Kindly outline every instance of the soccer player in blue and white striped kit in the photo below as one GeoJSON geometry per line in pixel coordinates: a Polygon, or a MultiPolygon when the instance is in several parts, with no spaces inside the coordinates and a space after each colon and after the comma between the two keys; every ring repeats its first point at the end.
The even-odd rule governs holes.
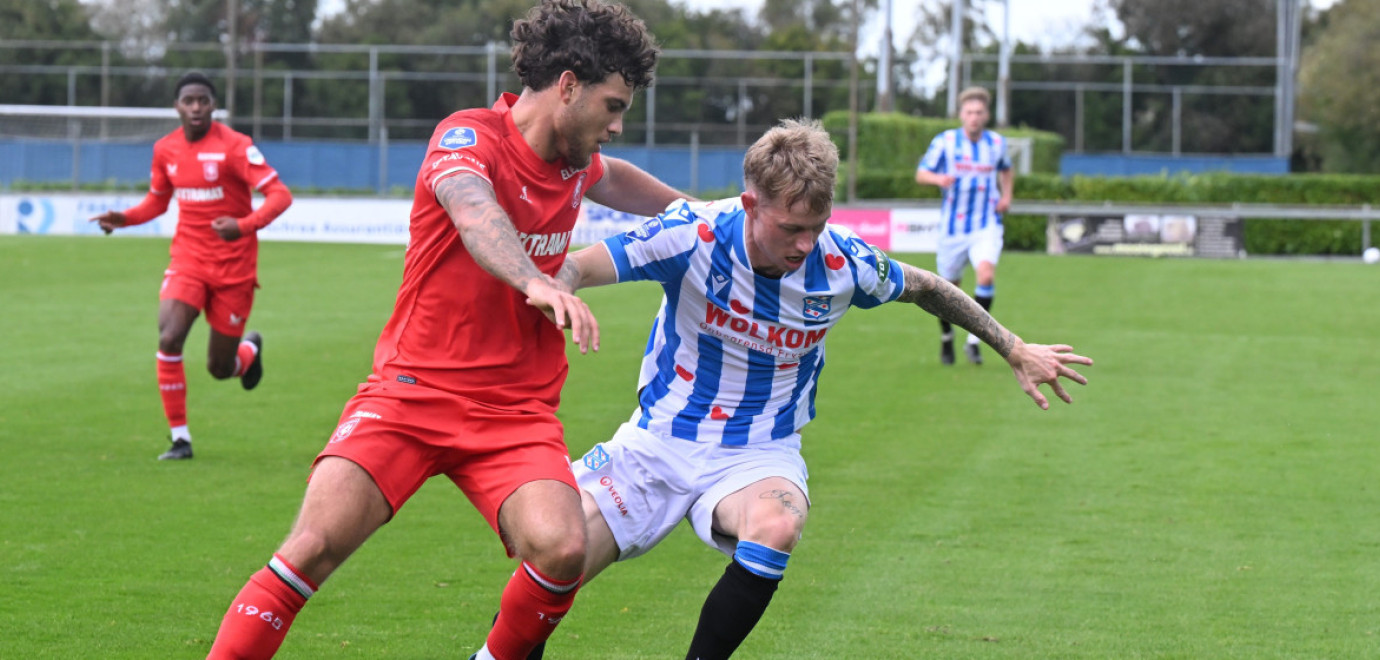
{"type": "Polygon", "coordinates": [[[659,281],[665,294],[646,349],[638,385],[639,406],[608,442],[600,443],[571,465],[582,493],[588,535],[586,581],[614,562],[644,555],[686,518],[702,541],[733,558],[706,601],[686,658],[728,658],[756,624],[773,596],[805,523],[810,504],[799,431],[815,416],[814,399],[824,361],[826,335],[850,308],[871,308],[892,301],[912,303],[978,334],[1009,362],[1020,386],[1044,410],[1050,405],[1037,386],[1046,383],[1063,401],[1072,402],[1058,378],[1087,382],[1070,364],[1093,364],[1066,345],[1027,344],[999,324],[967,295],[937,275],[892,259],[845,228],[829,224],[838,158],[837,149],[817,122],[786,121],[766,133],[747,152],[744,163],[745,192],[739,197],[707,203],[679,201],[641,227],[570,255],[557,278],[573,288],[641,280],[659,281]]]}
{"type": "MultiPolygon", "coordinates": [[[[995,272],[1003,246],[1002,216],[1010,207],[1015,183],[1005,137],[984,129],[989,119],[990,95],[985,88],[973,87],[961,92],[958,100],[961,128],[947,130],[935,137],[917,168],[916,181],[923,185],[936,185],[944,190],[937,255],[936,273],[960,287],[964,268],[971,262],[976,275],[975,300],[989,312],[995,295],[995,272]]],[[[941,318],[941,364],[954,364],[953,331],[950,322],[941,318]]],[[[973,364],[982,364],[978,336],[970,333],[964,353],[973,364]]]]}

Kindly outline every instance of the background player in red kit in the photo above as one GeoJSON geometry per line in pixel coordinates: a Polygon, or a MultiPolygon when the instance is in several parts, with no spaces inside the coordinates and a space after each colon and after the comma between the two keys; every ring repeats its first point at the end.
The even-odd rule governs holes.
{"type": "Polygon", "coordinates": [[[338,426],[316,461],[296,524],[267,567],[254,574],[229,607],[209,656],[213,658],[267,658],[276,652],[297,612],[327,577],[432,476],[445,474],[465,493],[520,563],[501,596],[499,616],[477,658],[520,659],[549,636],[570,607],[581,580],[586,547],[581,506],[556,410],[568,368],[562,328],[569,327],[582,352],[598,345],[597,326],[587,306],[553,277],[562,266],[582,196],[627,212],[653,216],[681,195],[625,161],[599,157],[599,145],[619,133],[634,91],[650,85],[658,51],[644,24],[623,7],[590,0],[547,0],[512,27],[513,63],[523,86],[522,95],[504,94],[491,109],[460,110],[437,125],[416,182],[402,285],[393,312],[376,347],[373,372],[345,408],[338,426]]]}
{"type": "Polygon", "coordinates": [[[107,234],[118,228],[146,223],[164,213],[175,195],[179,205],[178,224],[170,249],[171,258],[160,293],[157,377],[173,446],[158,459],[189,459],[193,456],[186,415],[186,379],[182,361],[183,345],[194,321],[204,308],[211,330],[208,345],[208,370],[216,379],[239,378],[245,390],[256,388],[262,376],[262,337],[256,332],[244,333],[257,285],[257,233],[291,205],[292,195],[247,136],[211,119],[216,106],[215,86],[200,72],[188,72],[177,81],[174,104],[183,126],[154,143],[150,190],[140,204],[124,211],[109,211],[93,218],[107,234]],[[267,197],[257,210],[252,209],[252,190],[261,191],[267,197]]]}

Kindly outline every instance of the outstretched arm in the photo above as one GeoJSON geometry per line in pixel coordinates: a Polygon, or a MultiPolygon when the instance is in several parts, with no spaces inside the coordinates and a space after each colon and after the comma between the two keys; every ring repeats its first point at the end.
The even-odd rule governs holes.
{"type": "Polygon", "coordinates": [[[539,308],[560,328],[570,327],[573,339],[583,354],[590,348],[598,349],[598,332],[597,323],[587,305],[557,281],[541,272],[527,255],[511,219],[499,203],[490,184],[479,176],[461,173],[444,179],[435,185],[436,198],[449,215],[467,249],[481,267],[502,281],[525,294],[529,304],[539,308]]]}
{"type": "Polygon", "coordinates": [[[1072,364],[1093,365],[1091,358],[1072,353],[1072,347],[1063,344],[1053,345],[1028,344],[1005,328],[972,299],[951,283],[933,273],[902,263],[904,289],[898,300],[915,304],[928,312],[974,333],[1006,359],[1022,389],[1043,409],[1048,409],[1048,400],[1038,389],[1039,384],[1047,384],[1061,400],[1071,404],[1072,400],[1060,381],[1060,376],[1086,386],[1087,379],[1067,365],[1072,364]]]}
{"type": "Polygon", "coordinates": [[[107,211],[89,219],[88,221],[97,222],[101,229],[108,235],[118,228],[139,225],[147,222],[163,214],[168,209],[171,199],[171,194],[150,191],[140,203],[124,211],[107,211]]]}
{"type": "Polygon", "coordinates": [[[605,174],[597,183],[589,188],[586,194],[588,198],[600,204],[616,210],[646,217],[653,217],[664,211],[668,205],[678,199],[696,200],[667,185],[652,175],[621,159],[603,156],[605,174]]]}
{"type": "Polygon", "coordinates": [[[567,255],[561,270],[555,278],[573,292],[583,288],[612,284],[617,282],[617,273],[607,246],[601,242],[567,255]]]}

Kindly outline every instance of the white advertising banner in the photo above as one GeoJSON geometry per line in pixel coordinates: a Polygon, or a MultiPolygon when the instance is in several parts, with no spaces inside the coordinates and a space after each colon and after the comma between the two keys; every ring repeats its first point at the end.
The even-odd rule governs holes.
{"type": "Polygon", "coordinates": [[[940,232],[941,218],[939,209],[898,208],[891,211],[891,224],[890,251],[904,253],[936,253],[940,232]]]}
{"type": "MultiPolygon", "coordinates": [[[[324,197],[320,198],[295,198],[291,207],[258,234],[261,240],[284,241],[407,244],[409,234],[410,199],[324,197]]],[[[93,194],[41,193],[0,195],[0,234],[101,235],[100,228],[89,219],[108,210],[124,210],[141,202],[143,194],[93,194]]],[[[863,239],[885,250],[897,252],[936,252],[940,222],[938,209],[897,208],[893,209],[851,209],[839,207],[832,221],[853,228],[863,239]]],[[[617,211],[585,200],[571,238],[571,246],[590,245],[612,235],[624,233],[643,223],[647,218],[617,211]]],[[[176,230],[177,204],[174,200],[167,212],[149,223],[116,231],[115,236],[172,236],[176,230]]]]}
{"type": "MultiPolygon", "coordinates": [[[[398,244],[407,244],[411,199],[347,198],[295,198],[291,207],[258,234],[261,240],[398,244]]],[[[0,234],[99,235],[102,231],[89,219],[108,210],[124,210],[139,203],[144,195],[129,194],[89,195],[88,194],[0,194],[0,234]]],[[[628,231],[642,223],[646,218],[620,212],[586,201],[583,205],[573,235],[573,245],[590,245],[608,236],[628,231]]],[[[114,236],[172,236],[176,230],[177,204],[175,199],[165,213],[151,222],[117,231],[114,236]]]]}

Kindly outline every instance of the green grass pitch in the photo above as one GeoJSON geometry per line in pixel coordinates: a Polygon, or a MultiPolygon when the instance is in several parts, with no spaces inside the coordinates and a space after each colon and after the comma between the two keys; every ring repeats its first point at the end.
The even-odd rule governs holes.
{"type": "MultiPolygon", "coordinates": [[[[1380,269],[1353,262],[1049,257],[1007,253],[1000,268],[997,317],[1030,341],[1064,341],[1097,360],[1073,405],[1040,412],[989,349],[987,366],[939,367],[935,320],[910,306],[853,312],[831,335],[815,422],[804,432],[813,498],[811,520],[773,604],[738,658],[1380,658],[1380,346],[1380,269]]],[[[279,544],[296,513],[309,464],[334,427],[342,406],[368,371],[377,334],[391,309],[403,256],[400,247],[270,243],[262,247],[261,288],[250,325],[266,334],[266,379],[252,394],[209,377],[203,366],[207,326],[198,321],[186,348],[195,461],[159,464],[166,434],[154,380],[157,290],[167,256],[165,239],[0,237],[0,658],[204,658],[229,599],[279,544]]],[[[279,658],[464,658],[481,644],[512,563],[464,498],[444,479],[431,482],[329,581],[298,618],[279,658]]],[[[547,652],[552,659],[669,658],[682,655],[704,596],[727,562],[682,528],[651,555],[613,568],[586,587],[547,652]]],[[[660,291],[652,285],[631,285],[586,291],[604,334],[600,354],[574,357],[562,412],[573,453],[607,437],[632,410],[637,366],[660,291]]],[[[926,267],[932,256],[904,257],[926,267]]]]}

